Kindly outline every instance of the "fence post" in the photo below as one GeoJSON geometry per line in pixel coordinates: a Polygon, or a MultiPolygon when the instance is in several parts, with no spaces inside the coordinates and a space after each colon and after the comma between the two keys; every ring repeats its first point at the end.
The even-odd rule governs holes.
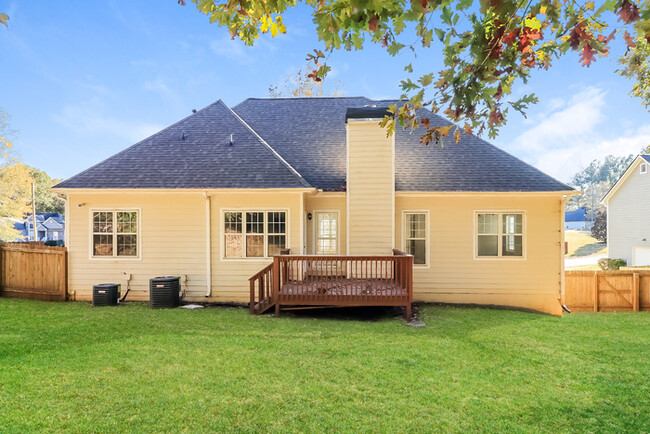
{"type": "Polygon", "coordinates": [[[638,312],[639,310],[640,299],[638,298],[640,297],[639,292],[640,288],[639,287],[640,284],[639,273],[635,273],[633,274],[632,285],[632,289],[631,293],[632,299],[633,311],[638,312]]]}
{"type": "Polygon", "coordinates": [[[60,289],[62,296],[62,301],[67,301],[67,251],[61,251],[59,262],[60,272],[60,278],[59,283],[60,289]]]}
{"type": "Polygon", "coordinates": [[[1,242],[0,245],[0,295],[1,297],[3,291],[4,281],[5,272],[3,268],[3,246],[1,242]]]}
{"type": "Polygon", "coordinates": [[[598,279],[599,281],[599,276],[597,270],[596,272],[595,270],[593,279],[594,293],[594,312],[598,312],[599,308],[599,284],[598,279]]]}

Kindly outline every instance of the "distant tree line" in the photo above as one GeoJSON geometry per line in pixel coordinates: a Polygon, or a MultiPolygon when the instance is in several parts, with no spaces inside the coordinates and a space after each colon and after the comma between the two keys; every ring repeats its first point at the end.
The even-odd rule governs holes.
{"type": "Polygon", "coordinates": [[[22,218],[31,212],[32,182],[35,187],[35,203],[37,212],[64,212],[64,202],[60,196],[51,191],[51,187],[59,181],[51,178],[43,171],[28,166],[22,163],[16,154],[12,142],[13,132],[9,127],[7,114],[0,108],[0,187],[0,236],[0,240],[14,239],[17,234],[12,223],[8,218],[22,218]]]}
{"type": "MultiPolygon", "coordinates": [[[[571,184],[582,190],[582,194],[571,197],[566,206],[566,211],[572,211],[582,207],[586,209],[586,218],[593,222],[591,229],[592,234],[597,240],[605,242],[607,238],[607,220],[606,207],[601,202],[604,197],[625,172],[636,157],[636,155],[631,154],[626,156],[606,155],[603,160],[595,159],[586,167],[577,172],[571,180],[571,184]]],[[[650,153],[650,146],[642,149],[640,153],[650,153]]]]}
{"type": "MultiPolygon", "coordinates": [[[[567,204],[567,210],[572,211],[584,206],[588,213],[588,218],[593,220],[598,210],[604,209],[604,205],[600,202],[610,189],[625,172],[636,156],[632,154],[624,156],[607,155],[602,159],[595,159],[586,167],[577,172],[569,182],[584,192],[581,195],[573,196],[567,204]]],[[[645,148],[642,152],[648,151],[645,148]]]]}

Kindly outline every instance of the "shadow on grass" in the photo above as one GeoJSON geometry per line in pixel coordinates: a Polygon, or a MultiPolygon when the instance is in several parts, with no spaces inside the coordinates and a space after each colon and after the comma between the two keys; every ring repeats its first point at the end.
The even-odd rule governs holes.
{"type": "Polygon", "coordinates": [[[285,310],[281,311],[281,317],[287,317],[326,320],[353,321],[366,322],[377,322],[388,319],[403,317],[403,309],[394,307],[338,307],[336,308],[302,309],[298,310],[285,310]]]}
{"type": "Polygon", "coordinates": [[[575,251],[571,256],[576,257],[589,256],[597,253],[606,247],[606,243],[602,242],[596,242],[598,243],[587,244],[582,246],[575,251]]]}
{"type": "MultiPolygon", "coordinates": [[[[413,308],[414,321],[418,323],[418,327],[432,327],[443,334],[451,331],[456,335],[464,335],[469,334],[478,329],[487,329],[513,323],[521,323],[540,320],[552,316],[546,313],[528,309],[506,306],[470,304],[436,303],[414,303],[413,308]],[[453,327],[447,329],[447,325],[454,323],[453,327]]],[[[400,307],[338,307],[332,308],[289,310],[281,311],[281,318],[322,320],[329,321],[354,322],[369,323],[396,320],[402,322],[405,317],[405,310],[400,307]]],[[[268,316],[273,317],[270,312],[268,316]]]]}

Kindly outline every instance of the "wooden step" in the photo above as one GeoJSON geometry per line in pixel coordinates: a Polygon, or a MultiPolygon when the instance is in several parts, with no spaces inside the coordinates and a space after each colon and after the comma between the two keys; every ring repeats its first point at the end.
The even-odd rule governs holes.
{"type": "Polygon", "coordinates": [[[265,298],[265,299],[255,305],[255,313],[259,315],[262,314],[271,308],[274,307],[275,304],[271,302],[270,298],[265,298]]]}

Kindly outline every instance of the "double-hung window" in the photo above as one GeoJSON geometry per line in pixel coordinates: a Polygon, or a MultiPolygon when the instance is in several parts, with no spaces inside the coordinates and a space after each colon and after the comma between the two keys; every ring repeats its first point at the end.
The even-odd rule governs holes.
{"type": "Polygon", "coordinates": [[[405,252],[414,256],[414,265],[427,265],[427,214],[423,212],[404,212],[405,222],[405,232],[404,236],[405,242],[405,252]]]}
{"type": "Polygon", "coordinates": [[[524,217],[523,213],[510,212],[480,212],[476,214],[477,221],[476,248],[477,248],[476,255],[479,257],[524,257],[524,217]]]}
{"type": "Polygon", "coordinates": [[[92,257],[138,257],[138,211],[126,210],[124,211],[92,211],[92,257]]]}
{"type": "Polygon", "coordinates": [[[224,212],[224,258],[260,258],[271,257],[280,253],[286,246],[287,227],[286,212],[282,211],[228,211],[224,212]]]}

